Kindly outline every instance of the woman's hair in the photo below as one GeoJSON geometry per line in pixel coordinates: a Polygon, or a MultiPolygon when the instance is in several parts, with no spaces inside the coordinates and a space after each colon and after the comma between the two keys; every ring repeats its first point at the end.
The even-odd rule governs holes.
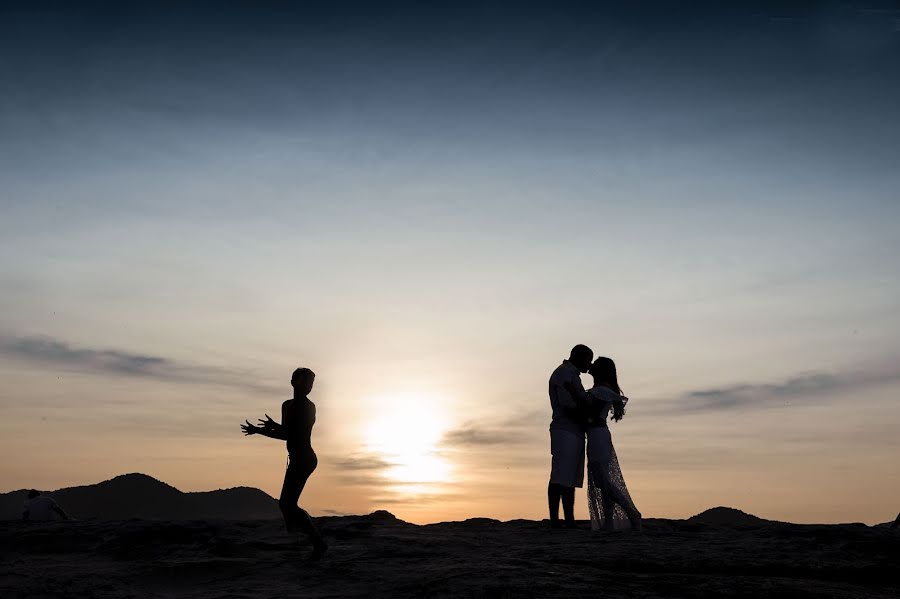
{"type": "MultiPolygon", "coordinates": [[[[614,361],[607,357],[598,357],[591,366],[588,371],[594,377],[597,382],[608,384],[618,395],[623,395],[622,391],[618,383],[616,367],[614,361]]],[[[612,404],[612,419],[617,422],[621,420],[625,414],[624,402],[617,401],[612,404]]]]}
{"type": "Polygon", "coordinates": [[[618,384],[616,368],[614,361],[607,357],[598,357],[587,371],[600,382],[608,383],[613,390],[620,395],[622,395],[622,391],[618,384]]]}

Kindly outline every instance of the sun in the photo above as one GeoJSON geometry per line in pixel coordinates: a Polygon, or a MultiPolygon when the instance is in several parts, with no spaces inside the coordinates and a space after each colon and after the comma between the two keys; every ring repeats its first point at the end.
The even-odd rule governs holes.
{"type": "Polygon", "coordinates": [[[378,412],[365,429],[366,450],[379,456],[390,465],[384,472],[385,477],[394,482],[409,485],[446,482],[451,474],[450,462],[438,453],[440,439],[449,426],[436,398],[418,394],[412,395],[391,394],[377,398],[372,402],[378,412]]]}

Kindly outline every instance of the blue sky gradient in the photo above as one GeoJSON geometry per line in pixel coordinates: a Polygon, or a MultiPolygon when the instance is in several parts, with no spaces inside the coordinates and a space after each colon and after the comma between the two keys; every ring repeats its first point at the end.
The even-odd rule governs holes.
{"type": "Polygon", "coordinates": [[[896,470],[900,341],[900,233],[900,11],[893,3],[605,3],[458,3],[440,9],[414,3],[144,2],[22,3],[0,8],[0,252],[0,375],[4,380],[0,448],[30,456],[0,469],[3,488],[65,486],[141,469],[186,489],[252,484],[277,493],[281,448],[240,438],[237,423],[277,409],[293,367],[306,364],[318,372],[316,447],[323,459],[307,497],[314,512],[387,508],[416,522],[473,516],[541,517],[548,461],[546,378],[575,342],[616,359],[633,408],[613,433],[633,494],[646,515],[683,516],[723,503],[776,519],[884,521],[894,516],[900,480],[896,470]],[[370,428],[384,416],[408,432],[404,414],[441,423],[403,456],[391,455],[370,428]],[[391,480],[390,463],[417,457],[442,461],[442,480],[391,480]],[[63,441],[74,463],[58,463],[47,436],[63,441]]]}

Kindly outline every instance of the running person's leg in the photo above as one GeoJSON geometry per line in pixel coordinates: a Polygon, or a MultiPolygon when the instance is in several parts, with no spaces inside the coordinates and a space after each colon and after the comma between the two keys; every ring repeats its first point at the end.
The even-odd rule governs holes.
{"type": "Polygon", "coordinates": [[[299,464],[297,460],[291,460],[286,470],[282,489],[279,498],[279,507],[283,516],[287,530],[292,533],[297,532],[299,524],[297,511],[298,507],[297,502],[307,479],[309,475],[304,476],[299,464]]]}
{"type": "Polygon", "coordinates": [[[283,514],[289,532],[295,532],[302,531],[310,537],[315,547],[313,557],[321,557],[327,547],[321,535],[313,523],[310,515],[297,504],[308,479],[317,466],[317,459],[314,455],[308,458],[295,458],[291,460],[288,466],[279,500],[279,506],[283,514]]]}

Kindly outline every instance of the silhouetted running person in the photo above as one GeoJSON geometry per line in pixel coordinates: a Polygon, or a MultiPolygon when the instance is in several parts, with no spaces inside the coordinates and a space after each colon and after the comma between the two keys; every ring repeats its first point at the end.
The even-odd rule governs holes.
{"type": "Polygon", "coordinates": [[[301,531],[310,536],[314,546],[311,559],[321,558],[327,550],[327,545],[314,525],[310,516],[298,504],[299,498],[309,477],[317,467],[317,457],[311,445],[311,432],[316,420],[316,405],[306,397],[312,391],[315,375],[309,368],[299,368],[293,372],[291,381],[294,391],[293,399],[285,401],[282,405],[282,424],[275,422],[266,414],[266,420],[259,419],[260,426],[252,425],[248,420],[240,426],[246,435],[259,434],[272,438],[285,440],[288,452],[288,464],[281,493],[279,499],[279,503],[288,531],[294,533],[301,531]]]}

